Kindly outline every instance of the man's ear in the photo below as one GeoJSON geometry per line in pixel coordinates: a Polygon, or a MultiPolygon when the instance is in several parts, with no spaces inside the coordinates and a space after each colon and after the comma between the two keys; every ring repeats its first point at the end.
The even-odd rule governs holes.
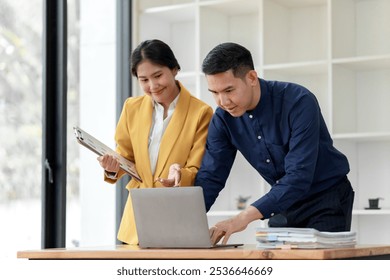
{"type": "Polygon", "coordinates": [[[256,71],[255,70],[251,70],[247,73],[246,77],[250,84],[250,85],[255,86],[258,82],[258,76],[256,71]]]}

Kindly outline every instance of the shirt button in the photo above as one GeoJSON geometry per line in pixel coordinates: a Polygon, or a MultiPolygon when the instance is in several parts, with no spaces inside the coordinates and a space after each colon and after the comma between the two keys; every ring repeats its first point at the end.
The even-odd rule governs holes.
{"type": "Polygon", "coordinates": [[[259,139],[259,141],[262,137],[260,135],[256,137],[259,139]]]}
{"type": "Polygon", "coordinates": [[[274,213],[271,213],[270,216],[273,217],[274,215],[274,213]]]}
{"type": "Polygon", "coordinates": [[[266,163],[270,163],[272,161],[270,159],[266,159],[266,163]]]}
{"type": "Polygon", "coordinates": [[[279,183],[279,180],[276,180],[276,183],[279,183]]]}
{"type": "Polygon", "coordinates": [[[252,120],[253,116],[252,113],[251,115],[250,113],[249,118],[251,118],[252,120]]]}

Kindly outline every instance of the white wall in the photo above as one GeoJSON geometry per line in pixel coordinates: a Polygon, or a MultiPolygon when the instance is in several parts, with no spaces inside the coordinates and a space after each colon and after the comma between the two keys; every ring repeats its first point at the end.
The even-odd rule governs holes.
{"type": "MultiPolygon", "coordinates": [[[[113,148],[114,148],[114,133],[116,124],[115,115],[116,90],[115,83],[116,70],[115,66],[116,56],[115,26],[116,18],[116,1],[94,0],[84,0],[79,2],[81,7],[80,14],[81,21],[80,49],[80,127],[113,148]]],[[[115,218],[115,186],[104,182],[102,170],[97,161],[95,154],[80,146],[80,187],[81,235],[80,246],[93,246],[114,244],[116,239],[115,218]]]]}

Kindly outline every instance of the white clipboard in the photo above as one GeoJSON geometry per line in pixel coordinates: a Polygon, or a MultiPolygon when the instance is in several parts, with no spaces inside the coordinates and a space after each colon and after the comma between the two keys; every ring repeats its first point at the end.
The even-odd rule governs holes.
{"type": "Polygon", "coordinates": [[[122,156],[89,134],[77,126],[72,129],[74,129],[74,133],[78,142],[82,145],[95,153],[100,156],[107,154],[114,156],[119,162],[120,168],[139,181],[142,182],[142,180],[137,172],[135,168],[135,164],[122,156]]]}

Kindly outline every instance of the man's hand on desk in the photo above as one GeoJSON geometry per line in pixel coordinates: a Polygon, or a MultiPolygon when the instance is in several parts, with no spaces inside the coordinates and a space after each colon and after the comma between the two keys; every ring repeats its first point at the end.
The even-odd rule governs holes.
{"type": "Polygon", "coordinates": [[[263,218],[263,216],[254,206],[249,206],[249,207],[234,217],[217,223],[216,225],[210,228],[210,234],[211,240],[213,244],[217,244],[223,236],[222,244],[227,244],[228,240],[232,234],[238,232],[242,231],[246,228],[249,223],[255,220],[263,218]]]}

